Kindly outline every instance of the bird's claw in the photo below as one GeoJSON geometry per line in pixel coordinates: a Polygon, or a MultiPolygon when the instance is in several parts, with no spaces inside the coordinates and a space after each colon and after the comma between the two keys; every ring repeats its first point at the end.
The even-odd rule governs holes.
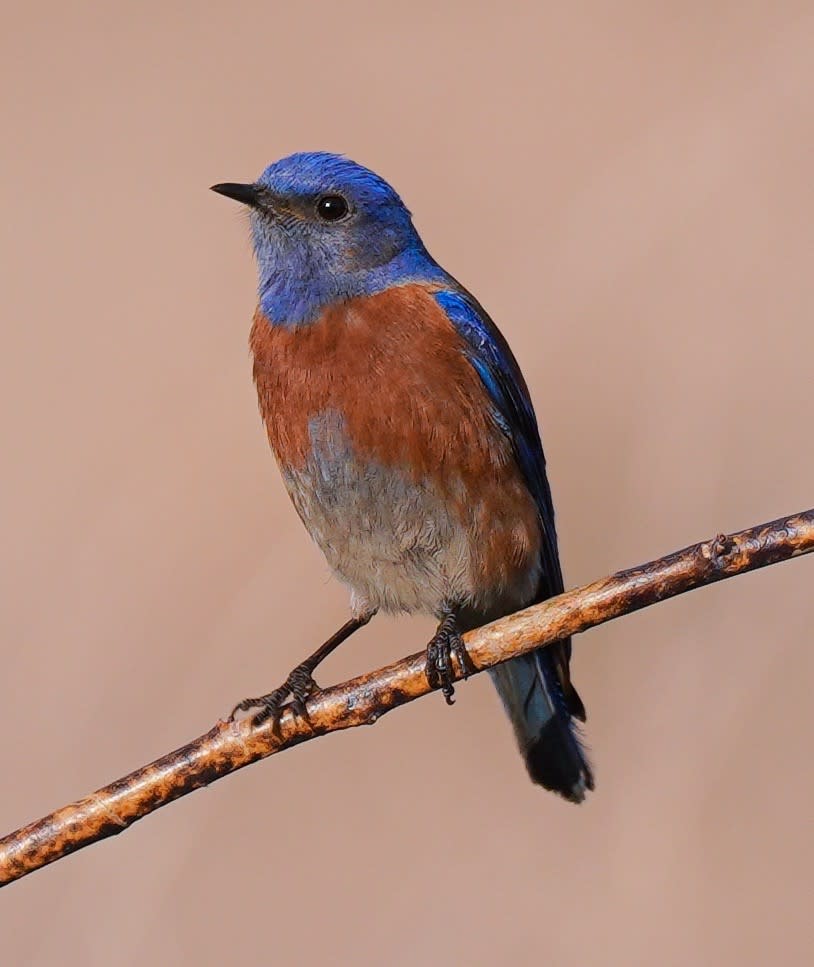
{"type": "Polygon", "coordinates": [[[251,718],[252,724],[256,727],[271,719],[276,728],[288,698],[295,714],[304,718],[308,718],[306,703],[307,699],[316,693],[319,689],[312,675],[312,670],[306,663],[293,670],[282,686],[263,696],[244,699],[235,706],[229,716],[229,721],[234,721],[239,712],[257,710],[251,718]]]}
{"type": "Polygon", "coordinates": [[[426,651],[426,675],[431,688],[440,688],[447,705],[454,705],[454,688],[455,674],[451,659],[453,654],[459,666],[463,679],[467,679],[469,667],[467,655],[455,616],[450,613],[440,624],[426,651]]]}

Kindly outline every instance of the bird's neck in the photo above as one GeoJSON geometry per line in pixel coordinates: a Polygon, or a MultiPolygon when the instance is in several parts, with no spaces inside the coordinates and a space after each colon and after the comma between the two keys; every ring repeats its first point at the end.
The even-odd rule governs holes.
{"type": "Polygon", "coordinates": [[[327,307],[350,299],[382,292],[392,287],[414,282],[443,282],[447,276],[420,243],[404,250],[384,264],[354,271],[333,272],[311,262],[298,260],[296,265],[267,262],[259,264],[259,305],[265,317],[274,325],[289,327],[312,323],[318,319],[327,307]]]}

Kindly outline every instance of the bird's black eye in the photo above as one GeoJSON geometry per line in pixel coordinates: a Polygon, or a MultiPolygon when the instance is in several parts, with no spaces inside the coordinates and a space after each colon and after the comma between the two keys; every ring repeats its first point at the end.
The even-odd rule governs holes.
{"type": "Polygon", "coordinates": [[[324,195],[317,201],[316,210],[318,215],[323,221],[333,222],[337,221],[345,216],[349,212],[348,204],[342,196],[338,195],[324,195]]]}

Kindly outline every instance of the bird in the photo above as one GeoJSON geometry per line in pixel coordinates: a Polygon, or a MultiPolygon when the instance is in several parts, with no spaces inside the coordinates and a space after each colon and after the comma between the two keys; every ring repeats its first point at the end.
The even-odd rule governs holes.
{"type": "MultiPolygon", "coordinates": [[[[258,300],[249,338],[260,414],[290,498],[308,532],[323,553],[332,571],[350,590],[350,619],[271,693],[239,702],[232,715],[252,711],[255,723],[278,718],[288,700],[297,714],[306,714],[305,701],[319,690],[312,675],[321,661],[377,613],[430,613],[439,623],[425,653],[428,683],[453,703],[453,658],[468,671],[462,633],[564,591],[553,506],[539,429],[527,385],[506,340],[477,299],[429,254],[402,199],[384,177],[341,154],[312,151],[292,154],[269,165],[255,182],[215,184],[211,190],[246,206],[258,274],[258,300]]],[[[571,642],[565,639],[490,669],[532,781],[572,802],[582,802],[595,779],[580,737],[586,710],[570,678],[571,642]]]]}

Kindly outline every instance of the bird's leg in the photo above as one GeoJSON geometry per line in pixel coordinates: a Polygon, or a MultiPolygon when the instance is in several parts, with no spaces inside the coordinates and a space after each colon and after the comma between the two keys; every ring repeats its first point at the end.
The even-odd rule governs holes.
{"type": "Polygon", "coordinates": [[[453,653],[458,663],[464,679],[468,677],[469,663],[459,627],[457,615],[453,609],[447,610],[426,650],[426,672],[428,681],[431,687],[441,689],[447,704],[454,704],[454,675],[451,660],[453,653]]]}
{"type": "Polygon", "coordinates": [[[282,686],[263,696],[245,699],[237,704],[230,714],[229,720],[234,720],[239,712],[257,709],[252,720],[254,725],[259,725],[271,717],[276,723],[288,696],[296,714],[307,717],[305,701],[319,689],[313,678],[313,673],[320,663],[356,631],[368,623],[375,613],[375,610],[351,618],[308,658],[292,670],[282,686]]]}

